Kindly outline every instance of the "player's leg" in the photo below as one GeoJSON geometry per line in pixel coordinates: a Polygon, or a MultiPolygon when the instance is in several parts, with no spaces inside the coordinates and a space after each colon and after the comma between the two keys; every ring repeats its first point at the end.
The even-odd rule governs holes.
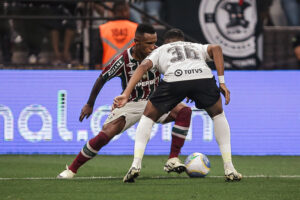
{"type": "Polygon", "coordinates": [[[164,170],[169,173],[170,172],[175,172],[180,173],[184,171],[186,169],[184,164],[182,163],[178,157],[180,153],[182,147],[183,147],[188,130],[189,129],[192,112],[191,108],[182,103],[179,103],[176,107],[172,109],[169,115],[164,122],[165,123],[172,121],[176,121],[172,129],[172,137],[171,148],[168,161],[166,163],[164,167],[164,170]]]}
{"type": "Polygon", "coordinates": [[[146,107],[138,125],[136,131],[135,141],[134,154],[134,159],[132,164],[129,170],[123,179],[123,182],[134,182],[134,179],[138,177],[140,172],[142,159],[143,157],[146,146],[149,140],[152,128],[155,122],[162,114],[156,109],[150,101],[148,101],[146,107]]]}
{"type": "Polygon", "coordinates": [[[92,158],[97,155],[98,151],[104,146],[116,135],[126,130],[134,124],[139,120],[144,110],[147,103],[146,101],[141,101],[139,102],[131,102],[127,103],[124,107],[114,109],[107,118],[104,124],[102,129],[99,134],[87,142],[87,143],[82,149],[69,167],[58,176],[60,178],[72,178],[80,167],[85,163],[92,158]]]}
{"type": "Polygon", "coordinates": [[[102,129],[97,136],[96,136],[88,141],[81,150],[73,161],[71,165],[65,170],[57,176],[59,177],[57,178],[73,178],[75,174],[76,174],[78,169],[88,161],[96,156],[99,150],[104,146],[116,135],[120,133],[123,129],[125,125],[126,121],[124,116],[121,116],[113,121],[104,125],[102,129]]]}
{"type": "Polygon", "coordinates": [[[214,105],[209,107],[205,109],[212,119],[214,124],[214,134],[219,147],[220,151],[221,152],[224,165],[225,175],[225,179],[228,181],[241,180],[242,176],[241,174],[236,171],[233,165],[232,160],[231,148],[230,135],[230,128],[222,107],[222,103],[221,96],[216,103],[214,105]]]}
{"type": "Polygon", "coordinates": [[[194,103],[198,109],[205,109],[213,121],[214,127],[214,134],[217,142],[219,146],[220,152],[221,152],[224,165],[225,172],[225,176],[226,180],[241,180],[242,177],[241,174],[237,173],[232,163],[231,149],[230,134],[230,128],[222,107],[222,100],[220,94],[220,90],[216,84],[215,78],[208,79],[202,79],[191,81],[190,88],[193,90],[189,92],[188,97],[196,102],[194,103]]]}
{"type": "MultiPolygon", "coordinates": [[[[181,163],[178,157],[180,150],[184,143],[185,137],[187,133],[189,127],[191,115],[191,109],[185,105],[181,103],[176,106],[164,120],[165,123],[175,120],[175,124],[172,131],[172,141],[170,157],[165,166],[165,171],[170,172],[174,171],[178,173],[185,171],[185,165],[181,163]]],[[[146,108],[137,128],[136,133],[134,155],[134,159],[130,169],[125,176],[123,180],[125,182],[134,182],[134,179],[138,177],[140,173],[141,165],[145,149],[150,137],[152,127],[155,121],[157,121],[162,114],[149,100],[146,107],[146,108]]]]}
{"type": "MultiPolygon", "coordinates": [[[[183,110],[184,104],[178,104],[184,99],[185,95],[182,91],[180,94],[173,92],[177,88],[177,85],[172,84],[162,81],[157,89],[153,94],[147,104],[140,121],[136,131],[135,147],[134,154],[134,160],[132,164],[132,167],[139,169],[141,168],[141,163],[144,153],[147,144],[150,137],[152,127],[154,123],[159,120],[163,113],[167,113],[172,109],[171,116],[174,120],[179,116],[178,121],[180,121],[179,125],[184,123],[184,126],[189,126],[190,120],[185,121],[178,115],[184,115],[188,118],[191,118],[186,116],[192,114],[188,111],[189,108],[183,110]]],[[[174,152],[174,156],[176,156],[176,152],[174,152]]],[[[184,136],[185,129],[183,133],[184,136]]],[[[177,155],[178,156],[180,149],[177,155]]]]}
{"type": "Polygon", "coordinates": [[[134,178],[136,178],[139,174],[141,166],[141,162],[144,154],[145,149],[150,137],[152,127],[155,121],[156,121],[164,114],[162,113],[167,113],[175,107],[179,103],[184,99],[185,95],[183,92],[178,94],[171,91],[176,90],[176,85],[162,81],[156,91],[152,95],[149,100],[140,121],[136,131],[135,145],[134,156],[134,160],[131,167],[125,176],[123,180],[125,182],[134,182],[134,178]]]}
{"type": "Polygon", "coordinates": [[[75,159],[69,167],[69,168],[72,172],[77,173],[77,170],[86,162],[96,156],[100,149],[104,146],[116,135],[120,133],[125,125],[125,118],[126,117],[122,116],[117,119],[109,123],[104,125],[102,129],[99,133],[98,135],[88,141],[79,153],[75,159]]]}

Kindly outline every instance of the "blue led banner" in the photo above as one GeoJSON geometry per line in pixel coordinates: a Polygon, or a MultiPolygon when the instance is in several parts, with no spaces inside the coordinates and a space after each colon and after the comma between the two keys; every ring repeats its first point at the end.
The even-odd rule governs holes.
{"type": "MultiPolygon", "coordinates": [[[[93,113],[89,119],[80,123],[78,119],[82,106],[86,103],[95,80],[99,75],[100,71],[77,71],[1,70],[0,75],[0,154],[31,154],[35,153],[44,154],[77,154],[84,144],[101,130],[102,125],[109,112],[113,98],[121,92],[120,80],[116,78],[107,83],[98,96],[93,113]]],[[[300,71],[227,71],[226,76],[226,83],[231,92],[231,101],[229,105],[224,107],[231,129],[232,151],[234,155],[300,155],[300,82],[300,71]]],[[[185,145],[182,150],[182,154],[186,155],[196,151],[211,155],[220,155],[219,150],[213,135],[213,123],[205,111],[193,109],[192,124],[185,145]]],[[[172,124],[159,125],[154,126],[151,135],[151,139],[146,150],[146,154],[151,155],[169,154],[172,124]]],[[[100,154],[120,155],[125,154],[133,154],[134,140],[136,125],[117,137],[101,150],[100,154]]]]}

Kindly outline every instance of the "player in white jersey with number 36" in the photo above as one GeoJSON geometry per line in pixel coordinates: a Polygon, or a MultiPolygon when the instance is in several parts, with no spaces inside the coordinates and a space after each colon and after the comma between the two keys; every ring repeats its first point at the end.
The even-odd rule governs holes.
{"type": "Polygon", "coordinates": [[[186,97],[194,101],[197,109],[205,109],[212,119],[214,124],[214,133],[221,152],[224,164],[225,176],[225,181],[238,181],[242,179],[242,175],[235,170],[232,162],[230,136],[230,129],[222,107],[222,102],[220,94],[220,89],[224,96],[226,106],[230,100],[230,93],[225,84],[224,75],[224,61],[221,47],[217,45],[204,45],[196,43],[184,42],[184,36],[182,31],[178,29],[171,29],[165,35],[165,44],[152,52],[141,64],[137,69],[131,78],[123,94],[115,98],[114,103],[116,107],[121,107],[125,105],[132,90],[137,82],[141,79],[143,74],[151,69],[158,69],[164,76],[157,89],[150,98],[139,124],[137,128],[135,146],[135,151],[134,160],[130,169],[124,178],[124,182],[132,182],[132,179],[136,178],[138,174],[133,171],[142,159],[147,142],[150,136],[152,126],[159,117],[173,108],[186,97]],[[211,71],[206,62],[213,60],[217,70],[219,81],[219,87],[217,87],[215,79],[211,71]]]}
{"type": "MultiPolygon", "coordinates": [[[[156,89],[160,80],[160,74],[155,68],[144,74],[142,80],[137,83],[130,95],[129,101],[127,105],[121,108],[117,108],[112,111],[105,121],[101,131],[94,137],[89,140],[83,147],[71,164],[56,177],[61,178],[73,178],[76,174],[79,168],[88,161],[96,156],[103,146],[107,145],[111,140],[115,136],[126,130],[137,122],[141,117],[146,106],[148,99],[156,89]]],[[[134,40],[135,42],[134,46],[125,50],[120,54],[105,68],[97,79],[94,85],[87,103],[82,109],[79,120],[81,121],[85,118],[87,118],[92,114],[95,101],[104,84],[113,78],[118,77],[121,79],[123,89],[125,89],[134,72],[145,57],[149,55],[156,47],[157,35],[154,28],[148,24],[139,24],[137,28],[134,40]]],[[[185,171],[185,165],[179,160],[178,156],[183,145],[189,128],[192,111],[189,107],[180,102],[174,109],[164,115],[156,121],[160,123],[167,123],[171,121],[175,121],[172,131],[172,139],[169,157],[164,167],[165,172],[175,172],[180,173],[185,171]]],[[[140,166],[137,166],[135,173],[139,172],[140,166]]]]}

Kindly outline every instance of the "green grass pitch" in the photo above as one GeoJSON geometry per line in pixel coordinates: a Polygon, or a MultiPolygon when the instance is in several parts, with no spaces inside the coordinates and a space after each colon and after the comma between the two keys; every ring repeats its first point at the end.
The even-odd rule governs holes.
{"type": "MultiPolygon", "coordinates": [[[[140,175],[135,183],[123,183],[122,178],[126,173],[132,161],[132,156],[98,156],[84,165],[79,171],[75,179],[67,180],[60,180],[55,178],[59,172],[63,171],[65,164],[69,164],[76,155],[0,155],[0,200],[95,200],[195,200],[288,200],[293,200],[300,199],[300,156],[234,156],[233,160],[238,171],[242,173],[244,177],[242,181],[229,183],[224,181],[222,163],[220,156],[208,156],[211,163],[211,170],[208,176],[204,178],[190,178],[184,173],[179,175],[175,174],[168,174],[163,171],[163,166],[167,159],[167,156],[145,156],[143,162],[143,168],[140,175]]],[[[180,157],[183,161],[186,156],[180,157]]]]}

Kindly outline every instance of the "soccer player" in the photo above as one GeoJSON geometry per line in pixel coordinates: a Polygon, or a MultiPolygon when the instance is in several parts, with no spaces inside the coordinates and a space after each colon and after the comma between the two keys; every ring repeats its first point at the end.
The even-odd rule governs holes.
{"type": "MultiPolygon", "coordinates": [[[[129,101],[127,105],[121,108],[114,108],[104,123],[102,129],[98,135],[88,141],[82,149],[69,167],[58,175],[58,178],[73,178],[79,168],[90,159],[97,155],[98,151],[112,139],[116,135],[124,131],[136,123],[141,118],[149,97],[157,87],[160,80],[160,75],[156,68],[143,74],[142,79],[133,87],[133,91],[128,95],[129,101]]],[[[140,24],[137,28],[135,36],[135,45],[117,56],[103,71],[96,81],[91,92],[88,102],[82,109],[79,120],[81,121],[91,115],[96,98],[105,83],[114,77],[120,77],[122,81],[122,86],[124,90],[128,82],[141,61],[156,48],[155,44],[157,41],[157,34],[151,25],[144,24],[140,24]]],[[[185,165],[177,158],[183,145],[189,128],[192,110],[183,103],[179,103],[170,112],[163,115],[155,121],[162,123],[166,123],[171,121],[175,121],[175,124],[172,130],[172,140],[169,158],[164,167],[164,170],[168,172],[175,172],[180,173],[185,171],[185,165]]],[[[142,166],[135,166],[139,169],[142,166]]]]}
{"type": "Polygon", "coordinates": [[[132,77],[122,95],[119,96],[114,99],[114,104],[117,108],[125,105],[134,86],[148,70],[159,70],[164,76],[157,89],[149,99],[145,110],[136,131],[135,149],[134,160],[131,167],[123,180],[125,182],[132,182],[138,176],[140,172],[137,168],[140,164],[154,122],[162,115],[172,109],[180,102],[187,97],[195,102],[197,109],[205,109],[214,122],[214,133],[222,155],[224,166],[226,181],[241,181],[242,175],[235,170],[232,162],[230,136],[230,129],[222,107],[222,102],[220,94],[220,89],[224,96],[226,106],[230,100],[230,93],[225,84],[224,75],[224,61],[221,47],[217,45],[205,45],[194,43],[184,42],[184,35],[182,31],[178,29],[171,29],[165,35],[164,39],[166,44],[156,49],[146,58],[145,58],[132,77]],[[206,62],[212,60],[214,61],[217,70],[220,88],[217,87],[216,82],[211,70],[208,66],[206,62]]]}

